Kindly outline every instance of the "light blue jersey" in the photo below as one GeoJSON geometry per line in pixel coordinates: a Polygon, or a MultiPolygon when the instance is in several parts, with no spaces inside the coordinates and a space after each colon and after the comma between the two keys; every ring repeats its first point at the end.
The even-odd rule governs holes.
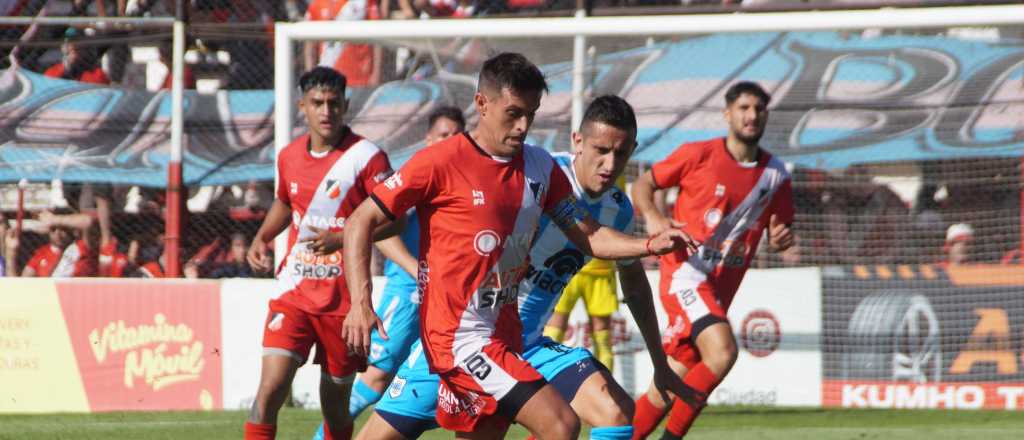
{"type": "MultiPolygon", "coordinates": [[[[519,289],[519,313],[523,326],[524,352],[542,342],[543,330],[566,284],[591,258],[580,251],[569,240],[558,226],[552,223],[549,218],[543,217],[540,222],[537,238],[530,254],[530,267],[519,289]]],[[[554,153],[553,157],[571,183],[579,204],[599,223],[627,234],[632,234],[634,226],[634,211],[631,202],[619,188],[613,187],[597,198],[591,198],[581,188],[572,165],[573,155],[566,153],[554,153]]],[[[619,262],[621,266],[630,262],[619,262]]]]}

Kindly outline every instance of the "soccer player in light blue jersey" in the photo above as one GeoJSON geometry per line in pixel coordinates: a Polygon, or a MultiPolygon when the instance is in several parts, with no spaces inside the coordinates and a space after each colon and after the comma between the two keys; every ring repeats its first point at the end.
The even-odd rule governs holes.
{"type": "MultiPolygon", "coordinates": [[[[545,217],[541,221],[530,256],[531,265],[519,286],[519,312],[523,326],[524,348],[523,357],[555,387],[584,422],[591,426],[591,439],[631,439],[632,433],[633,401],[588,350],[561,345],[544,336],[543,329],[567,283],[590,258],[574,246],[558,227],[545,217]]],[[[636,145],[636,119],[631,106],[619,97],[607,95],[598,98],[588,107],[579,131],[573,134],[573,154],[554,154],[555,159],[569,178],[581,206],[601,223],[627,233],[632,232],[634,212],[630,200],[613,184],[623,171],[636,145]]],[[[418,340],[369,420],[358,434],[357,439],[412,439],[437,426],[434,416],[438,395],[438,376],[429,373],[426,360],[418,340]]],[[[629,306],[653,361],[656,381],[662,390],[683,388],[676,383],[661,346],[650,286],[639,261],[617,261],[625,301],[629,306]]]]}
{"type": "MultiPolygon", "coordinates": [[[[387,258],[383,271],[387,281],[375,311],[384,324],[387,340],[374,330],[372,334],[367,370],[359,375],[354,383],[349,403],[349,412],[353,420],[367,407],[376,403],[391,382],[402,361],[409,357],[413,343],[418,341],[420,332],[419,317],[419,301],[416,282],[417,262],[415,257],[419,252],[419,224],[416,214],[410,210],[403,232],[398,236],[374,243],[387,258]]],[[[463,131],[466,125],[461,109],[453,106],[443,106],[433,111],[428,118],[428,130],[425,137],[425,145],[429,145],[463,131]]],[[[323,440],[322,423],[312,440],[323,440]]]]}

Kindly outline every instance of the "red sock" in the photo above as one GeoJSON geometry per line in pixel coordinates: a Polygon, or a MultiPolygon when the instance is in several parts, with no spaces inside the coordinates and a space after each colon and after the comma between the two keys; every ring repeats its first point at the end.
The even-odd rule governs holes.
{"type": "MultiPolygon", "coordinates": [[[[703,407],[695,408],[687,404],[680,399],[676,399],[669,414],[669,419],[665,430],[674,436],[681,437],[686,434],[703,407]]],[[[704,363],[700,362],[687,372],[682,381],[695,390],[701,392],[707,397],[721,381],[716,377],[704,363]]]]}
{"type": "Polygon", "coordinates": [[[346,427],[341,429],[339,433],[340,437],[336,436],[332,436],[331,431],[328,424],[324,421],[324,440],[351,440],[352,436],[353,428],[353,424],[351,423],[347,424],[346,427]]]}
{"type": "Polygon", "coordinates": [[[275,439],[276,433],[276,424],[261,424],[249,422],[246,422],[244,428],[244,440],[271,440],[275,439]]]}
{"type": "Polygon", "coordinates": [[[633,420],[634,433],[632,438],[633,440],[644,439],[654,431],[660,423],[665,414],[666,408],[659,408],[652,404],[645,393],[638,398],[635,405],[635,412],[633,420]]]}

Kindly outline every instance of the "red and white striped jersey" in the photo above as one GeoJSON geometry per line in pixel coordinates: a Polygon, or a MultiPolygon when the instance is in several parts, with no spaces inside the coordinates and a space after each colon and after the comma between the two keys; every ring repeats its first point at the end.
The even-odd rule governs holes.
{"type": "Polygon", "coordinates": [[[432,372],[446,372],[489,345],[500,344],[517,353],[522,351],[521,323],[517,311],[518,286],[529,266],[529,252],[536,235],[541,215],[547,213],[558,222],[564,211],[576,208],[570,184],[547,151],[528,145],[512,159],[493,158],[481,149],[464,132],[427,147],[416,154],[397,172],[376,189],[372,196],[386,214],[393,217],[415,207],[420,219],[420,251],[417,284],[423,299],[420,307],[421,335],[432,372]]]}
{"type": "Polygon", "coordinates": [[[661,256],[662,294],[666,292],[673,275],[680,268],[694,277],[703,278],[714,284],[717,295],[726,310],[755,254],[760,240],[772,214],[777,215],[779,221],[787,224],[792,223],[794,213],[790,175],[781,162],[763,149],[759,149],[756,162],[746,164],[737,162],[727,150],[724,137],[682,145],[666,159],[653,165],[651,169],[655,184],[661,189],[677,185],[680,189],[672,218],[685,225],[682,229],[701,244],[697,255],[688,255],[685,249],[661,256]]]}
{"type": "Polygon", "coordinates": [[[292,220],[288,233],[288,251],[277,272],[277,291],[279,299],[301,310],[314,314],[345,315],[349,308],[350,300],[342,273],[342,251],[325,256],[317,255],[299,241],[316,235],[312,228],[341,231],[346,218],[370,193],[377,184],[392,174],[387,155],[374,144],[347,130],[338,146],[321,157],[317,157],[309,151],[309,135],[299,137],[281,151],[277,161],[279,180],[277,198],[291,207],[292,220]]]}

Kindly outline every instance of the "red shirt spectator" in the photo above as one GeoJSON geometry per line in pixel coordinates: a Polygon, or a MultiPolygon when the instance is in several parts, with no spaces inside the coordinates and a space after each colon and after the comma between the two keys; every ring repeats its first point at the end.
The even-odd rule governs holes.
{"type": "Polygon", "coordinates": [[[48,243],[37,248],[33,255],[26,265],[21,276],[49,277],[52,273],[60,260],[63,250],[52,244],[48,243]],[[33,272],[28,272],[30,268],[33,272]]]}
{"type": "MultiPolygon", "coordinates": [[[[373,46],[365,44],[358,44],[335,42],[327,42],[320,44],[318,51],[319,65],[331,67],[339,71],[346,77],[348,86],[362,86],[373,85],[378,82],[375,72],[377,65],[373,46]]],[[[328,20],[343,21],[368,20],[379,19],[381,14],[376,0],[311,0],[304,19],[314,21],[328,20]]]]}
{"type": "MultiPolygon", "coordinates": [[[[110,84],[110,80],[98,64],[97,55],[94,50],[88,50],[80,47],[74,40],[67,39],[62,46],[63,60],[59,63],[50,66],[43,74],[48,77],[59,78],[95,84],[110,84]]],[[[75,35],[70,29],[68,34],[75,35]]]]}

